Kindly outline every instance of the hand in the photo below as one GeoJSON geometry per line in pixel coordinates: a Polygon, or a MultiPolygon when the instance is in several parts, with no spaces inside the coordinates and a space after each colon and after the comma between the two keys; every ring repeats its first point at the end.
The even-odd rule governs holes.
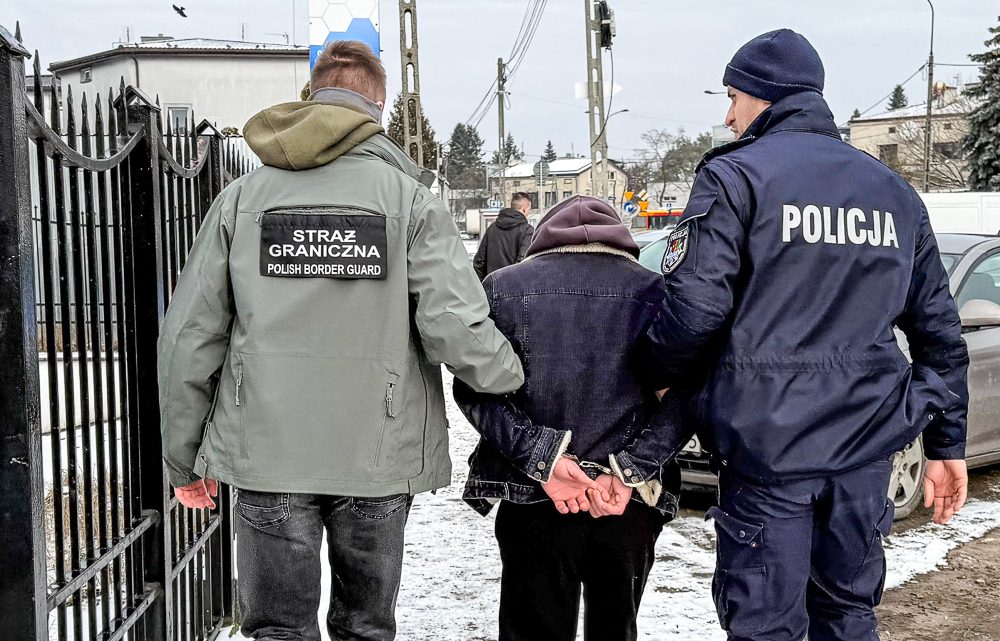
{"type": "Polygon", "coordinates": [[[183,506],[192,509],[202,509],[206,508],[213,509],[217,506],[213,499],[218,493],[218,482],[213,479],[200,479],[186,486],[175,488],[175,495],[183,506]]]}
{"type": "Polygon", "coordinates": [[[619,516],[623,514],[631,498],[633,488],[627,486],[616,476],[608,474],[603,474],[596,480],[599,490],[593,490],[589,492],[591,498],[590,515],[596,519],[604,516],[619,516]]]}
{"type": "Polygon", "coordinates": [[[933,521],[938,524],[945,524],[963,507],[966,501],[968,488],[968,479],[967,466],[964,459],[939,461],[928,460],[924,480],[925,507],[930,508],[933,504],[934,510],[933,521]]]}
{"type": "Polygon", "coordinates": [[[564,514],[590,510],[590,505],[586,491],[596,487],[596,483],[585,474],[578,464],[566,457],[560,457],[555,464],[550,480],[542,484],[542,488],[554,503],[557,510],[564,514]]]}

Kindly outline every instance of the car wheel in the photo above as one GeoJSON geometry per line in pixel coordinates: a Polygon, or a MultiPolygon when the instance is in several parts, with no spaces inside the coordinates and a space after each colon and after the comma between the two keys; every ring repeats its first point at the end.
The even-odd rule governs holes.
{"type": "Polygon", "coordinates": [[[894,454],[893,465],[887,497],[895,503],[895,520],[901,520],[911,515],[923,501],[923,482],[926,465],[921,439],[918,438],[901,451],[894,454]]]}

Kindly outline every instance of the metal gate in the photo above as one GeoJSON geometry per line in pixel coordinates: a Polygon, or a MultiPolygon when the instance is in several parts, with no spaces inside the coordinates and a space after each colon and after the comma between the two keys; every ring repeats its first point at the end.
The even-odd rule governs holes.
{"type": "Polygon", "coordinates": [[[207,121],[179,132],[162,131],[159,105],[124,83],[114,91],[77,97],[42,88],[38,53],[34,55],[33,87],[26,87],[25,62],[31,57],[17,36],[0,27],[0,394],[0,630],[5,641],[211,640],[234,616],[232,494],[222,487],[216,512],[180,508],[168,487],[161,459],[156,362],[157,328],[197,231],[212,201],[226,184],[250,166],[207,121]]]}

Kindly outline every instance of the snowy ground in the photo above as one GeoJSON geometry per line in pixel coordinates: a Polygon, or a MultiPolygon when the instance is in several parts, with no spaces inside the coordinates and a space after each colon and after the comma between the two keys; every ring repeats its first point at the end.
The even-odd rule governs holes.
{"type": "MultiPolygon", "coordinates": [[[[475,443],[476,435],[449,397],[448,413],[451,424],[451,449],[455,468],[452,485],[434,495],[422,495],[416,499],[407,530],[407,549],[397,615],[400,641],[483,641],[497,638],[496,616],[499,593],[500,564],[493,534],[493,518],[481,518],[459,500],[467,469],[466,461],[475,443]]],[[[639,620],[639,638],[646,641],[677,640],[724,641],[709,592],[714,564],[714,531],[711,524],[689,511],[665,528],[657,545],[657,559],[646,590],[639,620]]],[[[949,527],[921,526],[894,535],[886,548],[890,567],[887,585],[892,588],[943,565],[949,551],[1000,526],[1000,501],[972,501],[949,527]]],[[[328,584],[329,574],[324,571],[324,585],[328,584]]]]}

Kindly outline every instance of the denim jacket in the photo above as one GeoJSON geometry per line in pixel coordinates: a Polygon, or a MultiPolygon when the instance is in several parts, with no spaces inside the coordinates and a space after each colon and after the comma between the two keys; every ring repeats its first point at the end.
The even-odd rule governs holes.
{"type": "Polygon", "coordinates": [[[683,417],[689,394],[672,390],[658,403],[654,391],[663,387],[654,367],[646,364],[648,349],[646,334],[665,296],[660,276],[641,268],[629,254],[600,244],[565,247],[533,256],[523,263],[497,271],[484,281],[493,319],[524,364],[526,383],[518,392],[502,397],[476,393],[456,379],[455,400],[483,437],[470,458],[470,471],[463,499],[484,516],[499,499],[526,504],[548,500],[540,484],[548,480],[557,458],[564,453],[573,454],[592,478],[603,472],[613,472],[634,489],[633,498],[655,507],[668,521],[676,512],[681,475],[673,458],[695,430],[683,417]]]}

